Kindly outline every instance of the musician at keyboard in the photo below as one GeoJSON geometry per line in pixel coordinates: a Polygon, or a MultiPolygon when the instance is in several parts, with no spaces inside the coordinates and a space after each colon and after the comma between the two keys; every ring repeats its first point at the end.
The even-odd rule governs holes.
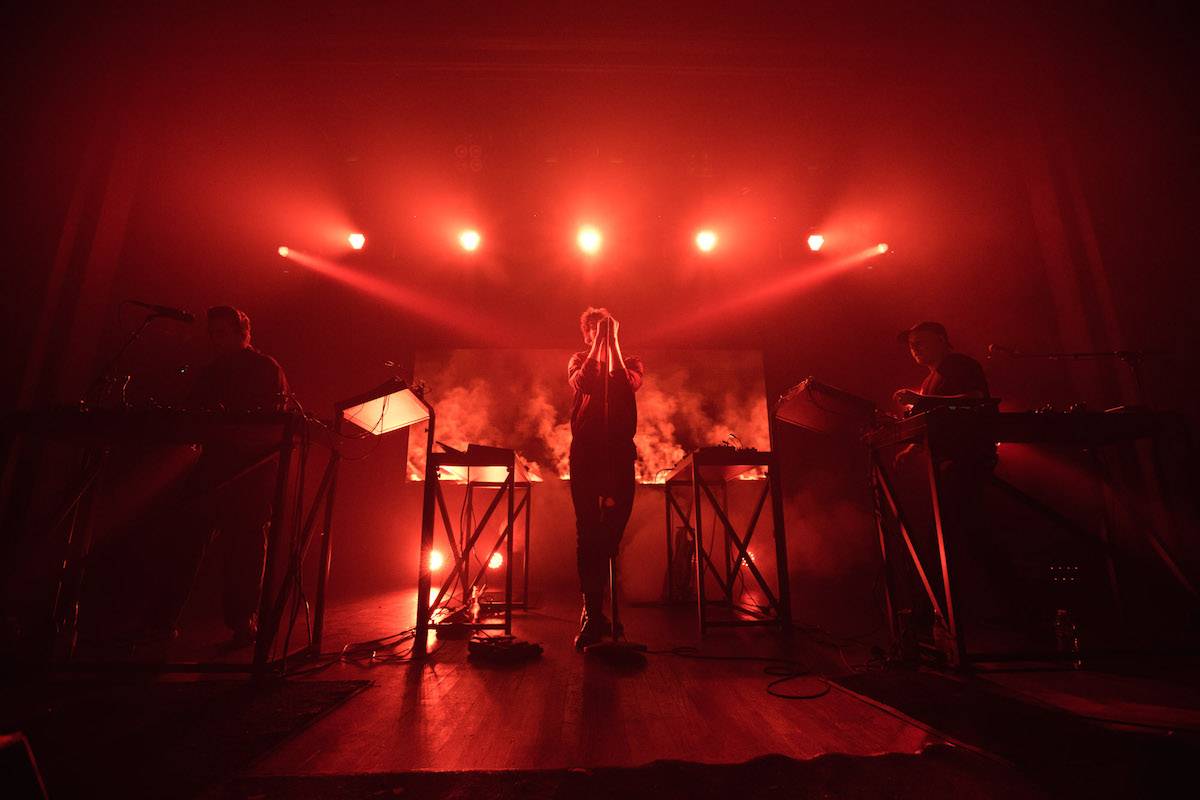
{"type": "MultiPolygon", "coordinates": [[[[1011,612],[995,605],[1004,585],[1012,585],[1017,578],[1009,566],[1011,557],[997,536],[985,506],[985,490],[998,463],[996,444],[984,435],[964,436],[939,448],[934,463],[941,485],[941,511],[949,547],[961,563],[968,563],[975,578],[966,597],[960,597],[961,605],[971,607],[972,616],[993,616],[1011,612]]],[[[919,390],[901,389],[892,395],[897,403],[908,408],[908,415],[920,414],[944,406],[979,406],[981,411],[995,407],[982,366],[977,360],[953,350],[945,326],[925,320],[898,334],[898,341],[906,345],[914,362],[928,370],[919,390]]],[[[925,444],[909,444],[894,457],[896,468],[904,468],[925,452],[925,444]]]]}
{"type": "MultiPolygon", "coordinates": [[[[989,386],[981,364],[971,357],[953,350],[945,327],[939,323],[925,320],[898,334],[898,340],[907,346],[913,360],[928,371],[919,390],[898,389],[892,398],[911,415],[949,404],[986,400],[990,398],[989,386]]],[[[955,456],[956,461],[983,465],[991,461],[989,469],[995,465],[996,452],[994,442],[979,441],[965,444],[955,456]]],[[[918,445],[908,445],[896,455],[896,466],[901,465],[919,451],[918,445]]]]}
{"type": "MultiPolygon", "coordinates": [[[[178,490],[170,492],[114,549],[95,558],[94,590],[103,595],[101,603],[114,610],[137,639],[156,640],[171,636],[207,550],[221,561],[223,618],[237,646],[249,644],[255,637],[277,463],[268,461],[230,483],[231,479],[270,448],[245,428],[232,428],[204,440],[201,454],[178,490]]],[[[277,361],[251,346],[250,319],[244,312],[228,305],[208,308],[206,324],[214,361],[200,370],[186,404],[197,411],[245,412],[282,410],[289,390],[286,378],[277,361]]]]}
{"type": "Polygon", "coordinates": [[[250,319],[243,311],[229,306],[215,306],[207,310],[208,333],[214,356],[213,361],[199,370],[187,404],[193,408],[226,411],[282,411],[288,391],[287,379],[278,362],[251,345],[250,319]]]}

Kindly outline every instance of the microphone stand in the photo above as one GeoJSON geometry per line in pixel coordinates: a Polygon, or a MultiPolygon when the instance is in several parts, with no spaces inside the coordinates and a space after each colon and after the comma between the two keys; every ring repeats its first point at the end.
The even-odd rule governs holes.
{"type": "MultiPolygon", "coordinates": [[[[86,411],[89,407],[89,398],[105,383],[110,380],[110,374],[130,347],[139,339],[149,324],[155,320],[164,316],[155,312],[146,316],[135,330],[124,342],[115,354],[106,362],[93,381],[89,385],[80,401],[80,408],[86,411]]],[[[103,400],[104,395],[96,398],[98,406],[103,400]]],[[[124,397],[122,397],[122,405],[125,405],[124,397]]]]}
{"type": "MultiPolygon", "coordinates": [[[[640,666],[645,660],[646,645],[625,640],[620,620],[618,595],[617,542],[613,541],[614,550],[609,559],[610,594],[612,614],[610,640],[597,642],[584,648],[584,653],[619,665],[640,666]]],[[[603,397],[604,443],[604,462],[606,466],[605,486],[610,495],[600,497],[600,516],[602,523],[607,524],[606,515],[610,501],[615,508],[615,467],[610,438],[609,382],[612,375],[614,355],[613,347],[606,347],[607,357],[603,367],[604,390],[603,397]]],[[[624,369],[623,361],[620,366],[624,369]]]]}
{"type": "MultiPolygon", "coordinates": [[[[56,515],[50,529],[52,536],[65,528],[61,541],[67,555],[58,571],[52,611],[54,657],[73,658],[78,641],[79,617],[86,561],[92,543],[87,526],[87,505],[84,501],[95,486],[111,454],[111,445],[106,443],[82,453],[78,469],[78,477],[74,479],[66,501],[56,515]]],[[[113,356],[105,364],[85,391],[79,402],[80,411],[90,411],[90,401],[100,388],[111,381],[111,372],[152,321],[162,316],[156,312],[146,316],[113,356]]],[[[95,398],[97,407],[106,399],[103,392],[95,398]]],[[[126,400],[122,394],[122,407],[126,400]]]]}
{"type": "Polygon", "coordinates": [[[1014,359],[1065,360],[1117,360],[1123,363],[1130,371],[1134,379],[1137,403],[1144,406],[1144,386],[1140,367],[1147,358],[1170,356],[1171,352],[1163,350],[1135,350],[1056,352],[1039,352],[1031,353],[992,346],[988,350],[1002,353],[1014,359]]]}

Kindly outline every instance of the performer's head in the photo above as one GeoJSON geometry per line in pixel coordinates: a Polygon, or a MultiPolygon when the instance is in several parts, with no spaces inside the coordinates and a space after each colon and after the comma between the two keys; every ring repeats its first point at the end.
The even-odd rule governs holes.
{"type": "Polygon", "coordinates": [[[248,347],[250,343],[250,319],[244,312],[231,306],[214,306],[207,310],[207,326],[211,345],[218,355],[236,351],[248,347]]]}
{"type": "Polygon", "coordinates": [[[604,319],[610,317],[610,312],[605,308],[589,307],[580,315],[580,327],[585,343],[590,347],[596,336],[599,324],[604,319]]]}
{"type": "Polygon", "coordinates": [[[917,364],[932,368],[937,366],[952,350],[945,327],[941,323],[926,321],[917,324],[898,334],[898,340],[906,344],[912,357],[917,364]]]}

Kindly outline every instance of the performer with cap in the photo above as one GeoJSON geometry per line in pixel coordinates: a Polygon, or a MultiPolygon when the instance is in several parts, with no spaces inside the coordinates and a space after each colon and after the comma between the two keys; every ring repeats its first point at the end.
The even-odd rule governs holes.
{"type": "MultiPolygon", "coordinates": [[[[982,435],[976,437],[966,436],[940,447],[935,465],[941,485],[943,527],[952,539],[950,545],[960,563],[969,562],[977,576],[967,604],[975,607],[976,613],[990,611],[978,607],[1003,602],[1004,588],[1020,581],[1011,564],[1012,559],[1004,542],[998,540],[985,508],[984,493],[998,463],[996,443],[982,435]]],[[[913,360],[928,371],[919,389],[898,389],[892,398],[911,415],[922,413],[947,405],[966,405],[991,399],[987,378],[979,361],[952,348],[946,328],[939,322],[922,321],[899,333],[897,340],[906,345],[913,360]]],[[[902,467],[925,449],[924,445],[913,443],[904,448],[895,456],[895,466],[902,467]]]]}
{"type": "MultiPolygon", "coordinates": [[[[893,401],[907,408],[909,414],[921,413],[936,407],[964,400],[984,400],[990,398],[989,386],[981,364],[970,356],[954,351],[945,328],[940,322],[922,321],[899,333],[897,340],[906,345],[914,361],[927,369],[928,373],[918,390],[901,388],[893,393],[893,401]]],[[[989,472],[995,465],[996,451],[993,443],[983,442],[971,452],[964,452],[961,459],[992,463],[987,466],[989,472]]],[[[900,451],[895,458],[898,466],[920,449],[914,443],[900,451]]]]}
{"type": "MultiPolygon", "coordinates": [[[[907,346],[912,358],[917,364],[926,368],[927,374],[918,390],[903,388],[894,392],[893,401],[906,408],[908,415],[925,412],[937,407],[966,401],[991,399],[989,386],[981,364],[970,356],[954,351],[945,328],[940,322],[922,321],[899,333],[896,340],[907,346]]],[[[989,476],[996,463],[996,448],[992,441],[962,442],[954,450],[953,468],[977,467],[985,469],[989,476]]],[[[897,467],[921,448],[913,443],[896,455],[897,467]]]]}
{"type": "Polygon", "coordinates": [[[929,371],[919,390],[901,389],[894,394],[895,402],[911,406],[916,413],[949,401],[969,398],[984,399],[990,396],[987,381],[980,363],[971,357],[953,350],[945,327],[938,322],[924,321],[898,334],[898,341],[907,346],[914,361],[929,371]]]}

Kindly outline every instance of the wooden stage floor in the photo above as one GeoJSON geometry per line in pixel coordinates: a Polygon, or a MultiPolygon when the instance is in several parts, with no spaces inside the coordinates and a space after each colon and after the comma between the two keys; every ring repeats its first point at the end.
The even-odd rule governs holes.
{"type": "MultiPolygon", "coordinates": [[[[805,760],[832,753],[849,755],[914,754],[946,739],[912,719],[815,676],[844,670],[835,652],[762,628],[718,631],[703,640],[702,653],[718,655],[787,656],[801,661],[814,673],[778,687],[788,693],[826,693],[812,700],[787,700],[769,695],[761,664],[690,659],[666,654],[650,654],[643,669],[625,670],[578,654],[571,647],[579,610],[565,600],[515,614],[514,635],[544,645],[542,658],[522,665],[481,666],[468,661],[466,641],[444,640],[427,661],[369,667],[339,663],[311,678],[369,678],[375,684],[255,764],[245,775],[321,775],[412,771],[511,770],[637,766],[664,759],[729,765],[772,753],[805,760]]],[[[332,607],[327,618],[326,650],[398,632],[413,625],[413,593],[409,590],[332,607]]],[[[622,610],[629,636],[656,650],[699,644],[690,608],[636,607],[622,610]]]]}

